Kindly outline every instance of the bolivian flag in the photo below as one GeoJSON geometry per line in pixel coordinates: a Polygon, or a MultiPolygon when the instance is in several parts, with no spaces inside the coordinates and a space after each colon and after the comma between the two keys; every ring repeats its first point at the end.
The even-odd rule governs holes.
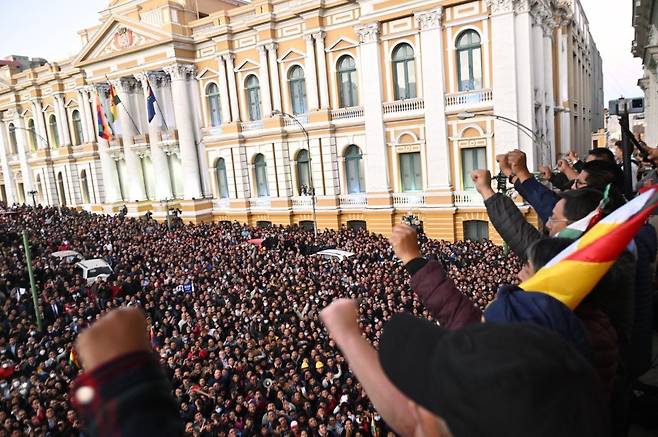
{"type": "Polygon", "coordinates": [[[542,268],[532,277],[519,286],[528,292],[543,292],[557,299],[573,310],[579,305],[606,273],[629,244],[651,213],[658,205],[658,186],[653,186],[643,193],[599,222],[581,237],[542,268]]]}
{"type": "Polygon", "coordinates": [[[96,104],[97,120],[98,132],[98,136],[108,141],[112,140],[112,132],[106,118],[105,113],[102,106],[101,101],[100,95],[97,95],[96,104]]]}
{"type": "Polygon", "coordinates": [[[79,364],[77,353],[75,350],[75,349],[72,345],[70,352],[69,359],[69,363],[76,367],[78,369],[80,369],[81,368],[79,364]]]}
{"type": "Polygon", "coordinates": [[[121,103],[121,101],[115,90],[113,85],[111,83],[109,88],[110,98],[110,106],[111,114],[112,118],[111,123],[117,122],[118,118],[118,107],[117,105],[121,103]]]}

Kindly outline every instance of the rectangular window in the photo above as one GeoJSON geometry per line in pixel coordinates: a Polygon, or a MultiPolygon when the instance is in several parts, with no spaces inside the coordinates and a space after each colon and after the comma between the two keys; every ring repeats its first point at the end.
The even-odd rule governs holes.
{"type": "Polygon", "coordinates": [[[461,149],[462,175],[462,184],[464,190],[474,190],[474,185],[471,179],[470,175],[473,170],[480,169],[487,169],[486,156],[486,147],[479,147],[477,148],[465,148],[461,149]]]}
{"type": "Polygon", "coordinates": [[[402,191],[405,192],[422,191],[422,177],[420,152],[416,152],[414,153],[405,153],[399,155],[400,168],[401,186],[402,191]]]}

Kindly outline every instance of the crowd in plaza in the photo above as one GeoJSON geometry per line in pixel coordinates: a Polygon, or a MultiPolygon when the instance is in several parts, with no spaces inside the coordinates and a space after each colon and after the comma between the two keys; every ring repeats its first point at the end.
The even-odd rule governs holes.
{"type": "MultiPolygon", "coordinates": [[[[68,397],[70,384],[80,372],[70,352],[77,334],[111,308],[137,305],[145,310],[152,330],[151,341],[165,368],[187,433],[199,435],[384,435],[388,430],[317,317],[320,310],[339,297],[359,298],[363,312],[361,323],[369,339],[376,343],[386,319],[403,310],[425,318],[431,316],[408,286],[408,277],[386,238],[360,230],[321,231],[315,244],[311,233],[296,227],[251,228],[234,223],[187,225],[169,232],[165,224],[117,216],[103,216],[51,208],[22,207],[11,208],[12,213],[0,215],[0,348],[2,368],[0,376],[0,435],[74,435],[80,430],[80,420],[68,397]],[[87,258],[106,258],[115,272],[110,278],[87,285],[74,265],[49,256],[60,249],[74,249],[87,258]],[[36,328],[20,233],[28,228],[35,275],[45,326],[43,334],[36,328]],[[356,254],[351,258],[334,262],[303,254],[313,251],[313,246],[336,247],[356,254]],[[271,237],[270,250],[247,241],[271,237]]],[[[520,260],[489,241],[448,243],[424,239],[423,251],[441,260],[459,286],[482,308],[492,299],[499,284],[514,281],[520,260]]]]}

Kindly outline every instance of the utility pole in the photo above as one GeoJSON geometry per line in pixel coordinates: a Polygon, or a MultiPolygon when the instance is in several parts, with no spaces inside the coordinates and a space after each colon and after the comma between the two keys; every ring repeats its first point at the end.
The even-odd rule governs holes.
{"type": "Polygon", "coordinates": [[[28,194],[31,195],[33,201],[33,205],[36,210],[37,205],[36,202],[36,197],[37,191],[35,190],[31,190],[33,191],[29,191],[28,194]]]}
{"type": "Polygon", "coordinates": [[[28,235],[25,229],[22,233],[27,269],[29,277],[34,308],[37,324],[39,331],[43,331],[43,327],[41,315],[39,308],[39,306],[35,281],[32,266],[30,250],[28,235]]]}

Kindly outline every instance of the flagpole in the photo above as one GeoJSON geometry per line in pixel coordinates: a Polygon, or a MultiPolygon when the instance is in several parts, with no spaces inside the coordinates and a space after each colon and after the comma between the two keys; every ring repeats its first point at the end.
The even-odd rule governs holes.
{"type": "MultiPolygon", "coordinates": [[[[119,102],[123,107],[126,113],[130,119],[138,135],[141,135],[141,132],[132,116],[125,105],[121,99],[119,99],[119,102]]],[[[113,88],[113,87],[107,75],[105,75],[107,81],[109,85],[113,88]]]]}
{"type": "MultiPolygon", "coordinates": [[[[159,104],[159,101],[155,98],[155,102],[157,106],[159,113],[160,111],[162,121],[166,130],[168,131],[169,129],[166,122],[164,115],[164,113],[161,108],[159,104]]],[[[147,73],[144,73],[151,92],[153,92],[155,97],[155,94],[149,80],[148,75],[147,73]]]]}

